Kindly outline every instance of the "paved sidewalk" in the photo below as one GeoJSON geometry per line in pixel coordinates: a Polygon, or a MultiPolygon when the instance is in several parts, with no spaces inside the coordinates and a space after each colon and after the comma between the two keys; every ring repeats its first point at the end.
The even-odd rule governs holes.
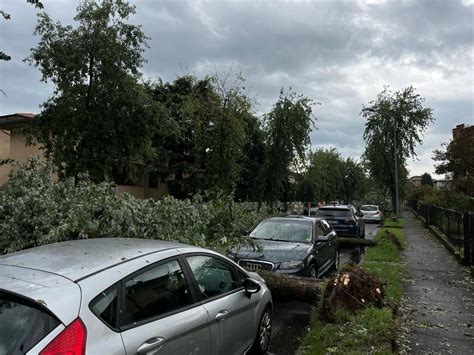
{"type": "Polygon", "coordinates": [[[407,238],[408,244],[404,254],[408,276],[403,305],[405,316],[409,325],[406,342],[400,351],[418,354],[474,354],[474,283],[467,272],[434,236],[430,234],[411,212],[403,212],[405,223],[404,232],[407,238]]]}

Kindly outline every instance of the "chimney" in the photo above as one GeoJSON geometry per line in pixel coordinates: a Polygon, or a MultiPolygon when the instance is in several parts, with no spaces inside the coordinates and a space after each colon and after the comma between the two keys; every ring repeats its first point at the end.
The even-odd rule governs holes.
{"type": "Polygon", "coordinates": [[[465,125],[463,124],[459,124],[455,127],[457,128],[452,129],[453,139],[453,140],[458,138],[461,132],[465,127],[465,125]]]}

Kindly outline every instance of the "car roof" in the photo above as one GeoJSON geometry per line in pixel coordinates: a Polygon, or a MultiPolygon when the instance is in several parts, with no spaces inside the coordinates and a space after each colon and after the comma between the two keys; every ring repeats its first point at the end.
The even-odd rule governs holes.
{"type": "Polygon", "coordinates": [[[351,208],[351,206],[341,205],[325,205],[319,208],[320,209],[327,209],[344,210],[350,210],[351,208]]]}
{"type": "Polygon", "coordinates": [[[61,242],[29,249],[0,257],[0,265],[5,265],[19,267],[47,272],[67,278],[73,281],[77,281],[108,268],[145,255],[175,248],[177,249],[192,248],[191,246],[174,242],[144,239],[108,238],[98,238],[96,239],[85,239],[61,242]]]}
{"type": "Polygon", "coordinates": [[[298,215],[289,215],[291,216],[279,217],[272,217],[265,220],[267,220],[289,222],[287,221],[292,221],[292,222],[296,221],[300,221],[304,223],[314,223],[322,218],[310,216],[298,215]]]}

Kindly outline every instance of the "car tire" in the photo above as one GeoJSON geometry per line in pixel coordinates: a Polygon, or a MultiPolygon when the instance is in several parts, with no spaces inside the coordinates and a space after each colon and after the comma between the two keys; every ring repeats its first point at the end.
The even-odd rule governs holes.
{"type": "Polygon", "coordinates": [[[261,355],[266,354],[268,350],[270,345],[271,335],[271,310],[269,306],[267,306],[264,311],[260,319],[258,327],[256,336],[253,344],[248,353],[252,355],[261,355]]]}
{"type": "Polygon", "coordinates": [[[309,268],[308,271],[308,277],[312,279],[317,279],[318,277],[318,270],[314,263],[312,263],[309,268]]]}

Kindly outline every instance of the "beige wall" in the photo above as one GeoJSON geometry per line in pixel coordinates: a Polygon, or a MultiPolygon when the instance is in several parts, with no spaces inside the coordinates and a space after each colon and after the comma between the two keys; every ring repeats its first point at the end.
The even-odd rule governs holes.
{"type": "MultiPolygon", "coordinates": [[[[1,131],[0,129],[0,159],[5,159],[9,158],[10,148],[10,137],[8,133],[10,132],[6,131],[1,131]]],[[[7,181],[8,177],[8,173],[10,169],[10,167],[6,166],[0,166],[0,185],[2,185],[7,181]]]]}
{"type": "MultiPolygon", "coordinates": [[[[44,157],[43,152],[39,149],[39,145],[27,146],[24,135],[18,131],[13,130],[8,132],[10,135],[0,131],[0,159],[13,159],[24,162],[31,156],[36,155],[40,157],[44,157]]],[[[11,170],[11,166],[7,165],[3,166],[0,166],[0,185],[3,185],[8,179],[8,174],[11,170]]]]}

